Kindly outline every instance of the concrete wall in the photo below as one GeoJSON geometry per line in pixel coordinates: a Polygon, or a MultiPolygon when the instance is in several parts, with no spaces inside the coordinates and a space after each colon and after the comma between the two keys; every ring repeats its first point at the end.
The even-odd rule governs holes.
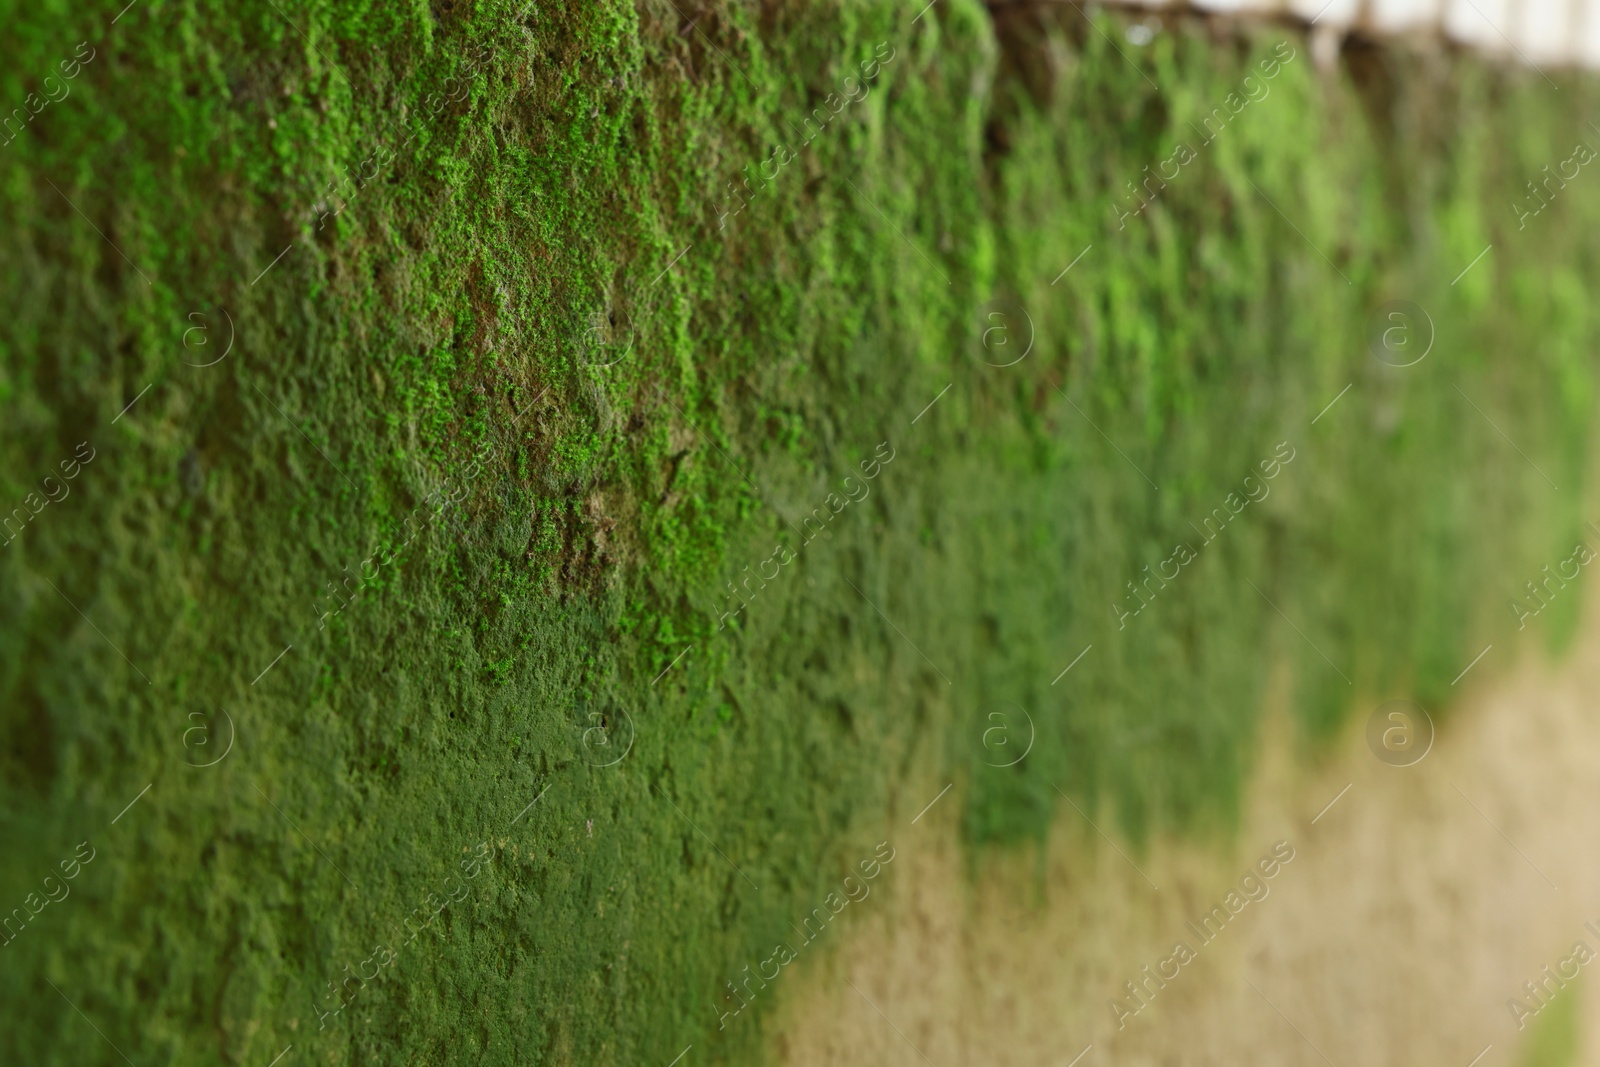
{"type": "Polygon", "coordinates": [[[1196,0],[1180,4],[1165,0],[1127,0],[1132,6],[1166,9],[1185,7],[1212,13],[1252,13],[1288,17],[1335,31],[1357,29],[1384,34],[1414,33],[1439,34],[1460,44],[1506,55],[1509,60],[1538,67],[1600,66],[1600,0],[1196,0]]]}

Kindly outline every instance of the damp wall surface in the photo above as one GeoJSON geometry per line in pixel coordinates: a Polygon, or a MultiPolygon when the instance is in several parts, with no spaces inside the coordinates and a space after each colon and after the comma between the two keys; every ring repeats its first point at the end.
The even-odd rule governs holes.
{"type": "Polygon", "coordinates": [[[1307,751],[1383,698],[1442,704],[1462,670],[1502,671],[1529,640],[1560,649],[1577,619],[1577,590],[1557,577],[1584,542],[1595,327],[1588,77],[1401,48],[1361,48],[1318,70],[1297,28],[1178,22],[1129,49],[1129,16],[939,3],[919,14],[898,6],[177,5],[15,6],[0,83],[14,117],[0,152],[0,266],[10,309],[0,322],[0,469],[8,510],[0,556],[0,865],[4,1059],[35,1064],[137,1062],[590,1063],[758,1061],[769,997],[743,977],[835,909],[946,783],[972,850],[1042,839],[1069,799],[1136,854],[1153,833],[1227,838],[1236,826],[1269,668],[1288,664],[1297,736],[1307,751]]]}

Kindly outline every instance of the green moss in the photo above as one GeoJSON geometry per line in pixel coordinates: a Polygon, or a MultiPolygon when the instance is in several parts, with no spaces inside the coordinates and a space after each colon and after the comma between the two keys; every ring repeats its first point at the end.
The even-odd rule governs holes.
{"type": "Polygon", "coordinates": [[[1580,992],[1574,989],[1557,996],[1547,1009],[1541,1010],[1523,1044],[1523,1052],[1520,1062],[1524,1067],[1569,1067],[1579,1061],[1580,1046],[1580,992]]]}
{"type": "MultiPolygon", "coordinates": [[[[1290,664],[1303,737],[1314,743],[1381,698],[1412,693],[1436,708],[1462,666],[1492,640],[1485,676],[1515,653],[1513,594],[1572,549],[1590,425],[1594,202],[1572,192],[1518,234],[1504,204],[1573,138],[1591,84],[1569,79],[1560,100],[1524,74],[1390,56],[1360,82],[1312,71],[1304,50],[1125,228],[1112,205],[1283,38],[1263,28],[1230,42],[1181,26],[1126,61],[1079,18],[996,25],[977,3],[942,3],[916,22],[893,6],[712,7],[690,26],[668,5],[233,5],[144,0],[117,23],[51,2],[12,11],[0,98],[19,102],[85,36],[100,50],[72,87],[0,154],[7,320],[0,326],[1,490],[17,503],[83,439],[99,456],[0,553],[1,901],[18,902],[85,837],[102,855],[7,947],[0,992],[31,1007],[0,1035],[8,1062],[111,1063],[113,1053],[66,998],[136,1062],[267,1062],[290,1042],[309,1062],[664,1063],[691,1041],[707,1062],[761,1059],[760,1021],[741,1015],[719,1032],[724,986],[924,803],[920,782],[957,778],[973,843],[1043,838],[1063,790],[1089,811],[1108,804],[1125,833],[1227,831],[1249,769],[1266,671],[1290,664]],[[1112,607],[1283,441],[1297,453],[1252,505],[1122,629],[1112,607]],[[1366,345],[1372,310],[1394,296],[1422,303],[1438,332],[1429,359],[1403,371],[1376,363],[1366,345]],[[718,229],[742,167],[752,174],[877,54],[874,82],[718,229]],[[397,958],[324,1030],[311,1004],[382,945],[397,958]],[[1037,736],[1026,760],[1002,770],[984,739],[999,705],[1027,710],[1037,736]],[[484,842],[492,859],[416,941],[402,925],[484,842]]],[[[1552,642],[1571,631],[1574,589],[1528,626],[1552,642]]]]}

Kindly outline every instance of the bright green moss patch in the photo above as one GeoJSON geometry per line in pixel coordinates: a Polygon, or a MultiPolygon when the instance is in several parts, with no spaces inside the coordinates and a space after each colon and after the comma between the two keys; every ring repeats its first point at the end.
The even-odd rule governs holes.
{"type": "MultiPolygon", "coordinates": [[[[98,51],[60,99],[1,150],[3,501],[23,509],[0,556],[1,900],[18,903],[83,839],[99,856],[0,951],[7,1063],[137,1062],[265,1064],[292,1042],[297,1062],[664,1063],[693,1042],[695,1062],[759,1062],[764,999],[719,1031],[732,979],[924,804],[923,782],[956,780],[974,843],[1042,837],[1063,791],[1132,835],[1227,828],[1249,767],[1266,671],[1287,660],[1308,742],[1389,695],[1438,703],[1484,643],[1507,663],[1519,630],[1507,601],[1572,552],[1590,433],[1594,199],[1578,182],[1521,232],[1505,204],[1549,161],[1567,158],[1590,89],[1438,58],[1364,55],[1361,77],[1313,71],[1302,40],[1266,27],[1230,41],[1180,26],[1124,60],[1080,20],[993,23],[980,5],[945,1],[916,21],[901,7],[466,4],[250,6],[144,0],[120,18],[49,3],[10,11],[0,101],[23,102],[82,39],[98,51]],[[1374,308],[1399,297],[1425,307],[1436,335],[1427,360],[1403,370],[1377,362],[1368,347],[1374,308]],[[997,706],[1025,709],[1037,736],[1014,767],[988,731],[997,706]],[[24,502],[82,441],[98,452],[57,504],[24,502]],[[1201,139],[1207,116],[1276,55],[1270,90],[1201,139]],[[1185,141],[1194,152],[1148,206],[1129,216],[1130,189],[1185,141]]],[[[1577,594],[1552,587],[1527,628],[1554,642],[1571,631],[1577,594]]]]}
{"type": "Polygon", "coordinates": [[[1528,1028],[1528,1033],[1523,1043],[1520,1064],[1524,1067],[1567,1067],[1578,1062],[1581,1048],[1580,1015],[1580,989],[1562,991],[1528,1028]]]}

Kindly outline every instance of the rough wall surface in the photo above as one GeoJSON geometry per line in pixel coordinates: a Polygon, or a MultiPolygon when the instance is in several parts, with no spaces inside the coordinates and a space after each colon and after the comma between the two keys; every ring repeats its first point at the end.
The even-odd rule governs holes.
{"type": "Polygon", "coordinates": [[[892,5],[137,3],[8,5],[0,90],[12,116],[0,154],[0,407],[5,546],[0,547],[0,994],[0,1061],[34,1064],[157,1063],[540,1063],[759,1062],[769,998],[729,984],[845,913],[848,887],[947,782],[975,847],[1044,838],[1065,796],[1135,849],[1153,833],[1229,836],[1252,758],[1267,661],[1291,664],[1296,737],[1313,746],[1373,695],[1438,699],[1477,652],[1570,634],[1577,594],[1529,599],[1523,584],[1573,555],[1592,403],[1596,202],[1575,159],[1590,82],[1432,55],[1362,50],[1321,73],[1297,30],[1177,24],[1131,51],[1121,17],[941,2],[920,14],[892,5]]]}

